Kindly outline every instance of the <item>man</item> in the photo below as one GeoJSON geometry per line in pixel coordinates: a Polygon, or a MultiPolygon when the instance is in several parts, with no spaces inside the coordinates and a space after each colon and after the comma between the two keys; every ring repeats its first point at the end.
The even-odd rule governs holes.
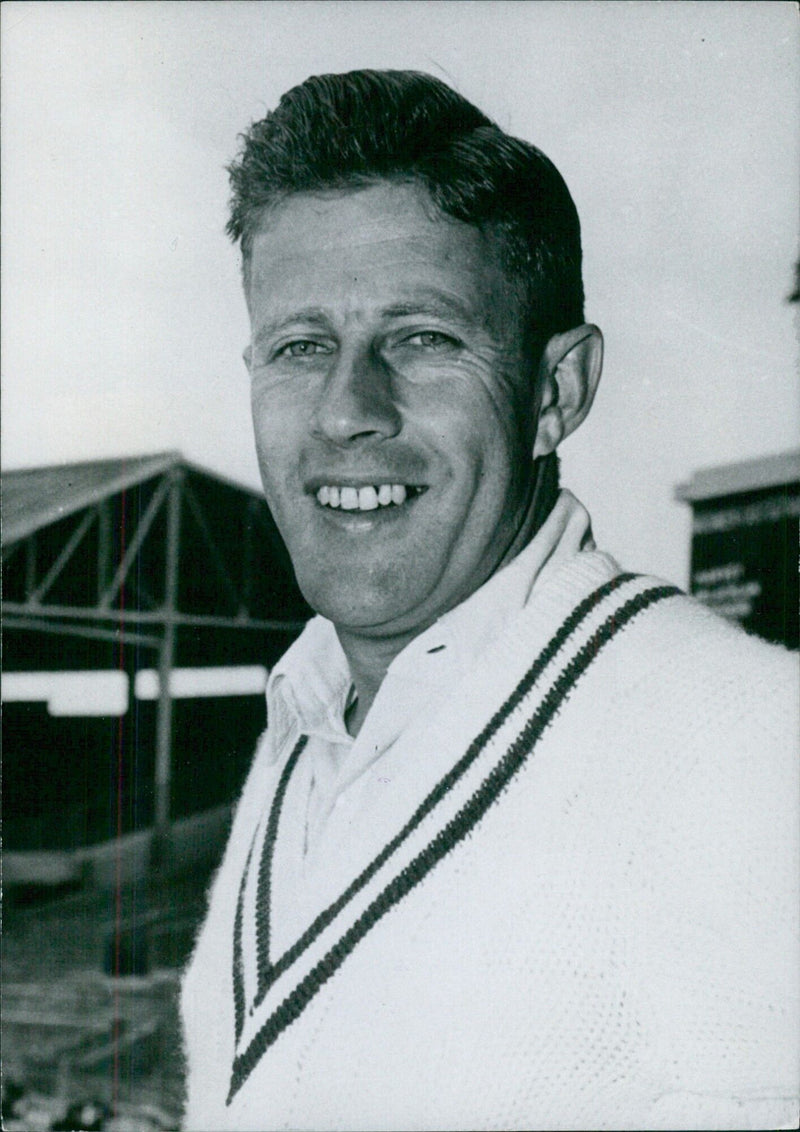
{"type": "Polygon", "coordinates": [[[538,150],[505,134],[440,81],[415,73],[360,72],[311,79],[285,95],[276,111],[250,129],[232,175],[231,235],[240,242],[252,337],[246,352],[257,446],[266,495],[315,618],[272,673],[267,693],[269,724],[246,784],[182,994],[188,1063],[188,1128],[754,1128],[793,1120],[797,1072],[795,860],[794,667],[786,653],[745,636],[663,583],[626,574],[593,544],[588,514],[568,492],[559,492],[556,448],[588,414],[601,370],[601,333],[584,322],[578,214],[558,172],[538,150]]]}

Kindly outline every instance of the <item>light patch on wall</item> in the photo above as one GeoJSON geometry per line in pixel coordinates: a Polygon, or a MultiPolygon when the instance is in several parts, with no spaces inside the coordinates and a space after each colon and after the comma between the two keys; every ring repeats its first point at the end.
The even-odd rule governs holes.
{"type": "Polygon", "coordinates": [[[129,700],[129,681],[126,673],[113,670],[88,670],[67,672],[29,672],[5,673],[2,682],[2,702],[46,702],[49,715],[56,717],[85,716],[121,716],[127,712],[129,700]]]}
{"type": "MultiPolygon", "coordinates": [[[[232,666],[185,668],[174,668],[170,677],[170,691],[173,698],[191,698],[262,694],[266,687],[268,671],[264,666],[254,665],[250,666],[232,666]]],[[[141,700],[156,700],[159,695],[160,682],[158,670],[146,669],[136,673],[134,686],[136,697],[141,700]]]]}

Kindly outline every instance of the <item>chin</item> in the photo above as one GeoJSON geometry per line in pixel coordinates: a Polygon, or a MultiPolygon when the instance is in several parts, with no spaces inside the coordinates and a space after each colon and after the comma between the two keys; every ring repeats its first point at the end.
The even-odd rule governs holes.
{"type": "Polygon", "coordinates": [[[382,586],[358,584],[360,580],[351,577],[348,582],[331,586],[327,580],[322,584],[319,579],[297,579],[307,602],[315,612],[331,621],[338,627],[355,631],[377,630],[405,622],[407,613],[415,604],[412,599],[405,601],[395,588],[389,585],[382,586]]]}
{"type": "Polygon", "coordinates": [[[387,600],[385,595],[377,596],[372,601],[365,601],[363,596],[349,600],[343,595],[336,600],[331,600],[329,594],[318,598],[313,593],[305,599],[317,613],[331,621],[338,627],[355,631],[377,630],[395,621],[404,612],[392,602],[387,600]]]}

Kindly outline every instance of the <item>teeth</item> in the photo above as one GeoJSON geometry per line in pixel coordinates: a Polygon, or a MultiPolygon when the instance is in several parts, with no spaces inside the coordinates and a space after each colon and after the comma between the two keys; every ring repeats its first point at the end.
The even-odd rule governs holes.
{"type": "Polygon", "coordinates": [[[404,484],[381,484],[360,487],[324,485],[317,490],[316,497],[320,505],[338,509],[368,511],[392,505],[398,506],[403,504],[408,496],[408,490],[404,484]]]}
{"type": "Polygon", "coordinates": [[[376,509],[379,505],[377,490],[372,486],[366,486],[359,489],[358,494],[358,503],[359,509],[363,511],[376,509]]]}

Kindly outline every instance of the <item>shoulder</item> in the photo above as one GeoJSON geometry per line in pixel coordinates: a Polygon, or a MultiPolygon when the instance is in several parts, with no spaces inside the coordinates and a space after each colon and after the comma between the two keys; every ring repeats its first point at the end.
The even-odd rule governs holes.
{"type": "Polygon", "coordinates": [[[657,579],[639,577],[621,586],[597,633],[582,647],[592,659],[570,693],[560,726],[562,740],[584,767],[595,798],[602,796],[621,828],[629,818],[643,844],[651,845],[660,864],[690,888],[699,885],[704,898],[727,900],[722,878],[734,878],[742,890],[756,891],[756,874],[774,892],[791,893],[796,881],[794,859],[800,787],[800,672],[797,655],[753,637],[657,579]]]}
{"type": "MultiPolygon", "coordinates": [[[[642,681],[645,675],[658,682],[665,696],[674,695],[704,705],[708,716],[730,721],[751,713],[762,723],[796,720],[800,686],[800,657],[781,646],[768,643],[725,620],[695,600],[679,592],[674,592],[631,620],[627,641],[632,679],[642,681]],[[767,705],[784,705],[776,720],[764,720],[767,705]]],[[[642,578],[639,583],[650,590],[665,585],[658,579],[642,578]]]]}
{"type": "Polygon", "coordinates": [[[529,648],[544,639],[560,646],[564,668],[575,650],[585,654],[572,660],[572,668],[587,669],[585,681],[597,687],[595,693],[612,701],[624,699],[628,708],[661,705],[667,714],[688,711],[720,725],[747,717],[754,721],[771,713],[774,724],[785,728],[796,719],[800,695],[800,665],[798,655],[747,633],[660,578],[623,572],[613,560],[596,552],[577,554],[546,579],[512,635],[511,643],[529,648]]]}
{"type": "MultiPolygon", "coordinates": [[[[631,619],[609,652],[608,664],[597,688],[642,741],[643,752],[658,751],[676,770],[676,781],[687,794],[682,803],[692,807],[708,804],[706,826],[712,830],[717,820],[725,821],[726,804],[747,811],[750,828],[770,821],[778,809],[797,817],[800,740],[800,659],[797,654],[750,635],[687,596],[677,593],[655,603],[631,619]]],[[[644,579],[643,584],[659,586],[658,580],[644,579]]]]}
{"type": "MultiPolygon", "coordinates": [[[[619,810],[632,809],[642,821],[642,842],[650,847],[648,870],[682,895],[680,899],[735,934],[749,914],[759,923],[784,921],[796,891],[797,822],[800,799],[800,669],[797,654],[747,634],[685,595],[674,593],[634,616],[608,649],[608,657],[582,691],[583,703],[605,704],[605,719],[599,722],[594,756],[606,759],[612,775],[630,799],[619,795],[619,810]]],[[[657,580],[643,579],[646,589],[660,585],[657,580]]]]}
{"type": "MultiPolygon", "coordinates": [[[[800,750],[800,658],[798,654],[749,634],[681,593],[655,605],[631,627],[628,688],[637,689],[657,718],[672,720],[672,734],[681,736],[689,759],[685,765],[697,776],[753,777],[766,790],[793,783],[797,770],[797,755],[800,750]]],[[[797,802],[792,793],[786,801],[797,802]]]]}

